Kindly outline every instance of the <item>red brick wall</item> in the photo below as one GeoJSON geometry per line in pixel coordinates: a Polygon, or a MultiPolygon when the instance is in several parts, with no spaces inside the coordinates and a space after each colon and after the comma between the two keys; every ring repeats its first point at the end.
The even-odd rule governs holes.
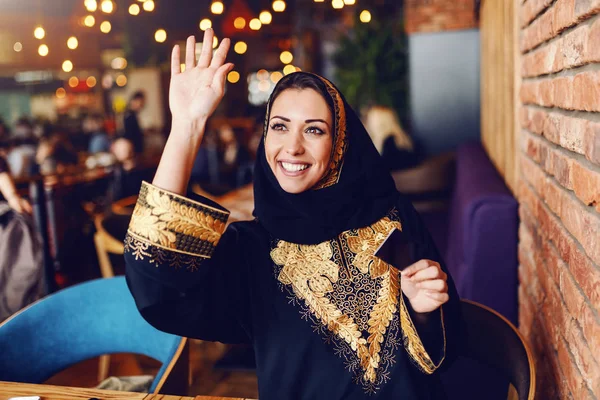
{"type": "Polygon", "coordinates": [[[407,33],[430,32],[434,32],[452,30],[471,29],[477,27],[477,23],[475,11],[475,0],[404,0],[405,29],[407,33]]]}
{"type": "Polygon", "coordinates": [[[518,186],[521,219],[519,253],[520,267],[519,272],[520,328],[531,344],[538,363],[538,399],[600,399],[600,114],[600,44],[600,0],[517,0],[520,5],[521,84],[519,177],[518,186]]]}

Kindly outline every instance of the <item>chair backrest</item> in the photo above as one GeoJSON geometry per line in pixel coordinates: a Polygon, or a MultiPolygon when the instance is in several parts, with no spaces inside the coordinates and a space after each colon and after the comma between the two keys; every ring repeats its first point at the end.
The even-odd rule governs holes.
{"type": "Polygon", "coordinates": [[[114,276],[114,269],[108,254],[124,254],[124,247],[123,243],[128,223],[131,216],[127,215],[114,214],[107,217],[104,215],[98,215],[94,217],[94,221],[96,232],[94,235],[94,241],[97,253],[98,261],[103,278],[109,278],[114,276]],[[109,229],[105,226],[108,222],[109,229]],[[120,235],[116,238],[114,235],[120,235]]]}
{"type": "Polygon", "coordinates": [[[163,363],[151,386],[151,392],[158,392],[184,348],[186,339],[157,330],[142,318],[127,287],[124,276],[107,279],[98,279],[73,286],[46,297],[17,313],[0,325],[0,380],[33,383],[41,383],[62,370],[81,361],[105,354],[122,353],[132,353],[145,355],[163,363]]]}
{"type": "Polygon", "coordinates": [[[535,366],[532,353],[522,336],[513,324],[500,314],[487,306],[468,300],[462,300],[462,312],[466,329],[465,348],[462,356],[476,360],[493,368],[506,377],[517,391],[519,400],[533,400],[535,392],[535,366]]]}

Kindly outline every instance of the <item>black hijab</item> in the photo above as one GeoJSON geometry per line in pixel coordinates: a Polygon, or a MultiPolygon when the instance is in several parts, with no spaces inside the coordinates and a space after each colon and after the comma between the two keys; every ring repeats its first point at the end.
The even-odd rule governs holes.
{"type": "Polygon", "coordinates": [[[270,234],[279,239],[298,244],[316,244],[332,239],[344,231],[370,225],[385,216],[395,204],[399,196],[392,178],[359,118],[345,100],[340,92],[331,82],[317,75],[304,72],[297,72],[283,77],[278,83],[267,104],[264,134],[258,149],[255,171],[254,191],[255,197],[254,215],[270,234]],[[287,193],[281,188],[266,159],[264,146],[272,103],[279,89],[290,84],[289,80],[299,81],[303,78],[309,78],[318,82],[318,86],[329,95],[328,103],[333,104],[335,125],[332,154],[328,171],[322,179],[314,188],[298,194],[287,193]]]}

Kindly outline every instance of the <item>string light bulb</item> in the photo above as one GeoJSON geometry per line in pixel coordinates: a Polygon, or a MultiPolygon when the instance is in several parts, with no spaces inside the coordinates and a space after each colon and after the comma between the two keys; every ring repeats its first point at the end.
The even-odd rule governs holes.
{"type": "Polygon", "coordinates": [[[293,56],[291,52],[287,51],[283,51],[280,55],[280,59],[282,63],[286,64],[290,64],[293,60],[293,56]]]}
{"type": "Polygon", "coordinates": [[[65,60],[62,64],[62,70],[65,72],[71,72],[73,69],[73,63],[69,60],[65,60]]]}
{"type": "Polygon", "coordinates": [[[240,76],[239,72],[235,71],[230,71],[227,76],[227,78],[228,82],[232,83],[236,83],[240,80],[240,76]]]}
{"type": "Polygon", "coordinates": [[[234,45],[234,51],[238,54],[244,54],[247,50],[247,44],[241,40],[234,45]]]}
{"type": "Polygon", "coordinates": [[[110,22],[108,21],[103,21],[100,26],[101,33],[102,32],[106,34],[110,32],[112,28],[112,26],[110,22]]]}
{"type": "Polygon", "coordinates": [[[257,31],[258,29],[259,31],[262,26],[262,25],[261,21],[257,18],[253,18],[249,23],[250,30],[251,29],[257,31]]]}
{"type": "Polygon", "coordinates": [[[88,27],[93,27],[95,24],[95,20],[94,16],[90,15],[89,15],[84,18],[84,25],[88,27]]]}
{"type": "Polygon", "coordinates": [[[68,38],[67,43],[67,47],[72,50],[76,49],[78,46],[78,39],[74,36],[72,36],[68,38]]]}
{"type": "Polygon", "coordinates": [[[290,64],[289,64],[284,67],[283,72],[286,75],[288,75],[294,72],[296,72],[296,67],[290,64]]]}
{"type": "Polygon", "coordinates": [[[272,21],[272,14],[268,11],[262,11],[259,16],[259,18],[260,22],[264,25],[267,25],[271,23],[272,21]]]}
{"type": "Polygon", "coordinates": [[[155,8],[155,4],[153,0],[146,0],[143,4],[143,9],[148,12],[152,12],[155,8]]]}
{"type": "Polygon", "coordinates": [[[116,83],[119,87],[123,87],[124,86],[127,84],[127,78],[125,75],[121,74],[119,75],[118,75],[116,79],[116,83]]]}
{"type": "Polygon", "coordinates": [[[38,54],[43,57],[47,56],[49,52],[49,49],[47,45],[45,44],[43,44],[38,47],[38,54]]]}
{"type": "Polygon", "coordinates": [[[363,10],[360,14],[359,18],[362,23],[369,23],[371,20],[371,13],[367,10],[363,10]]]}
{"type": "Polygon", "coordinates": [[[34,32],[34,36],[35,38],[40,40],[44,38],[45,36],[45,31],[43,27],[39,26],[35,28],[34,32]]]}
{"type": "Polygon", "coordinates": [[[200,21],[199,28],[203,31],[204,31],[212,27],[212,23],[210,19],[206,18],[205,18],[200,21]]]}
{"type": "Polygon", "coordinates": [[[95,12],[97,9],[97,1],[95,0],[85,0],[84,3],[84,5],[88,12],[95,12]]]}
{"type": "Polygon", "coordinates": [[[332,7],[335,9],[342,9],[344,6],[344,1],[342,0],[332,0],[332,7]]]}
{"type": "Polygon", "coordinates": [[[114,10],[114,3],[110,0],[102,0],[100,7],[102,12],[109,14],[113,12],[114,10]]]}
{"type": "Polygon", "coordinates": [[[156,42],[160,43],[164,43],[166,41],[167,37],[167,32],[163,29],[158,29],[155,33],[155,38],[156,42]]]}
{"type": "Polygon", "coordinates": [[[246,25],[246,20],[242,17],[237,17],[234,21],[234,27],[237,29],[243,29],[246,25]]]}
{"type": "Polygon", "coordinates": [[[138,4],[131,4],[128,11],[129,11],[129,14],[132,15],[136,16],[139,15],[140,11],[140,8],[138,4]]]}
{"type": "Polygon", "coordinates": [[[216,1],[211,4],[211,12],[214,14],[219,15],[223,13],[224,9],[224,4],[220,1],[216,1]]]}
{"type": "Polygon", "coordinates": [[[286,4],[285,1],[281,0],[275,0],[274,2],[273,0],[272,7],[273,11],[278,12],[284,12],[286,8],[286,4]]]}

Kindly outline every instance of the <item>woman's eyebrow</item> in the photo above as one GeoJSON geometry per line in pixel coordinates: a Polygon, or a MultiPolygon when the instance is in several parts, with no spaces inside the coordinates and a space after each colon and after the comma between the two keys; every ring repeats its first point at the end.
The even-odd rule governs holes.
{"type": "Polygon", "coordinates": [[[291,120],[287,118],[279,116],[274,116],[270,119],[274,119],[276,118],[281,119],[287,122],[291,122],[291,120]]]}
{"type": "Polygon", "coordinates": [[[306,122],[304,123],[320,122],[325,123],[328,127],[329,125],[325,120],[321,119],[309,119],[304,121],[306,122]]]}

